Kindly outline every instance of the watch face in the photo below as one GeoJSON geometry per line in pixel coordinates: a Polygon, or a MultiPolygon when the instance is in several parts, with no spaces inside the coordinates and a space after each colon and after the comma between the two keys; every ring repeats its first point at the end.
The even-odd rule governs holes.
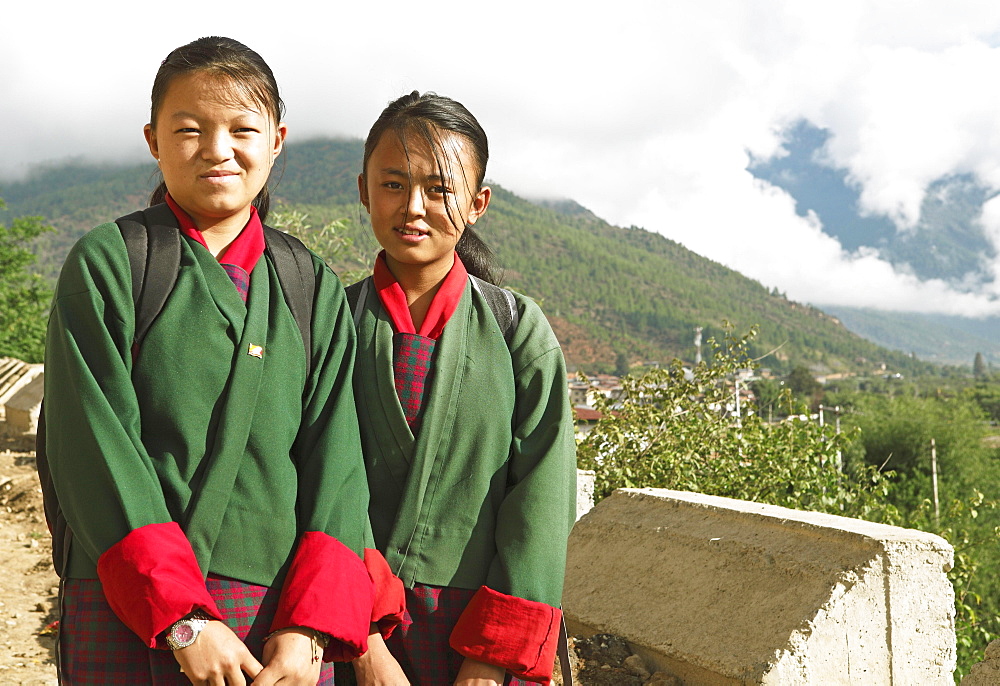
{"type": "Polygon", "coordinates": [[[179,644],[186,645],[193,641],[195,637],[195,633],[193,627],[187,623],[183,623],[176,626],[172,632],[174,640],[179,644]]]}

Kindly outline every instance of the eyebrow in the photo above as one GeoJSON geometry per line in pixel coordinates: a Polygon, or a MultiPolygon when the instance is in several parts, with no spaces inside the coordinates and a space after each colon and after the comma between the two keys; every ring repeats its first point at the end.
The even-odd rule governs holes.
{"type": "MultiPolygon", "coordinates": [[[[199,119],[200,115],[190,112],[182,110],[167,114],[167,116],[172,119],[182,119],[184,118],[199,119]]],[[[253,110],[243,110],[233,118],[236,119],[242,117],[258,117],[263,116],[260,112],[253,110]]]]}
{"type": "MultiPolygon", "coordinates": [[[[411,177],[411,173],[397,168],[390,167],[381,169],[381,173],[393,176],[399,176],[407,178],[411,177]]],[[[432,181],[446,181],[445,177],[439,174],[432,174],[422,178],[432,181]]]]}

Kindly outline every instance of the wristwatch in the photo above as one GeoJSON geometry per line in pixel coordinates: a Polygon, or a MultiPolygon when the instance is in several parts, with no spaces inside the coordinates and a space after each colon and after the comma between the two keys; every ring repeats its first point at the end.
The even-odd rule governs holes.
{"type": "Polygon", "coordinates": [[[201,612],[196,612],[176,622],[168,629],[165,639],[168,645],[171,650],[176,650],[187,647],[194,643],[197,638],[206,625],[211,621],[211,618],[201,612]]]}

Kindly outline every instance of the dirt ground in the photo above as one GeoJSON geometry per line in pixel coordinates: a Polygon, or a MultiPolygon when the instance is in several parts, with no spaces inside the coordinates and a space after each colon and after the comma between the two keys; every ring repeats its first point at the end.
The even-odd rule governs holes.
{"type": "MultiPolygon", "coordinates": [[[[19,684],[37,686],[56,684],[55,649],[58,579],[51,566],[51,542],[44,519],[41,493],[35,469],[34,453],[21,451],[10,440],[0,438],[0,618],[0,686],[19,684]]],[[[578,636],[570,637],[570,658],[576,683],[582,686],[680,686],[672,678],[659,673],[650,675],[620,638],[604,634],[587,638],[578,636]]],[[[557,663],[554,684],[562,684],[557,663]]]]}
{"type": "Polygon", "coordinates": [[[52,568],[50,539],[45,523],[33,452],[17,452],[9,441],[0,441],[0,576],[0,684],[20,684],[41,685],[56,684],[55,651],[54,634],[50,626],[57,619],[56,606],[59,581],[52,568]]]}

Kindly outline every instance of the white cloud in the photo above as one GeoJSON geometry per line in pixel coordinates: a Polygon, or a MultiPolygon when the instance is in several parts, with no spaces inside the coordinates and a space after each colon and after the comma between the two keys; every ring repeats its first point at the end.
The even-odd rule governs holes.
{"type": "MultiPolygon", "coordinates": [[[[673,2],[626,0],[592,10],[564,1],[461,6],[444,11],[395,0],[368,7],[298,2],[206,5],[193,14],[121,1],[100,3],[19,3],[4,16],[8,34],[0,45],[0,128],[6,138],[0,178],[41,160],[82,155],[110,158],[145,154],[140,130],[148,115],[148,90],[156,68],[169,49],[203,34],[231,35],[258,49],[273,67],[286,99],[292,141],[316,134],[362,136],[387,101],[410,89],[434,90],[460,99],[477,114],[492,138],[489,177],[524,195],[571,197],[614,223],[644,225],[803,301],[977,313],[998,310],[991,300],[1000,290],[992,283],[978,295],[953,293],[945,283],[918,281],[871,254],[848,254],[812,220],[797,216],[790,198],[746,173],[747,150],[759,157],[780,153],[781,132],[803,118],[832,132],[825,154],[859,186],[865,211],[891,216],[903,231],[914,223],[927,183],[948,173],[969,172],[1000,190],[1000,36],[1000,4],[979,1],[847,0],[834,4],[792,0],[680,0],[673,2]],[[99,30],[79,30],[98,18],[99,30]]],[[[1000,209],[984,211],[984,223],[1000,238],[1000,209]]]]}

